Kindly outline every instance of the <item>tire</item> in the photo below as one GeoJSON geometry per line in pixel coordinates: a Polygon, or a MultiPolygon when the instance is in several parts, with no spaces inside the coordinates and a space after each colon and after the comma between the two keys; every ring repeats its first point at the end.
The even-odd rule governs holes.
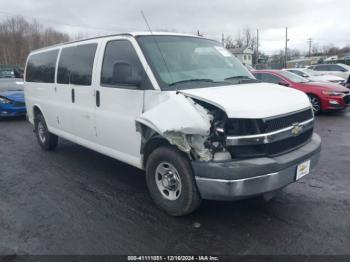
{"type": "Polygon", "coordinates": [[[189,214],[199,207],[201,200],[193,175],[192,169],[189,160],[184,154],[174,147],[168,146],[161,146],[153,151],[148,158],[146,165],[146,180],[148,189],[153,200],[158,207],[170,215],[175,216],[183,216],[189,214]]]}
{"type": "Polygon", "coordinates": [[[314,112],[315,115],[319,115],[317,114],[321,113],[322,109],[321,107],[321,103],[320,99],[316,96],[309,94],[308,96],[312,105],[314,112]]]}
{"type": "Polygon", "coordinates": [[[51,151],[56,149],[58,144],[58,137],[55,135],[49,132],[44,118],[42,114],[38,114],[35,118],[35,135],[36,133],[37,140],[42,149],[46,150],[47,151],[51,151]]]}

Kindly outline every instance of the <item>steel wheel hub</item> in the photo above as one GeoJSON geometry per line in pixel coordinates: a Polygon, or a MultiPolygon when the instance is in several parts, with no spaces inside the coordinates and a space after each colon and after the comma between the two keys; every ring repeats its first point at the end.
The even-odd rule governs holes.
{"type": "Polygon", "coordinates": [[[39,121],[38,126],[38,132],[39,138],[42,143],[45,143],[46,140],[45,129],[41,121],[40,123],[39,121]]]}
{"type": "Polygon", "coordinates": [[[175,167],[169,163],[165,162],[161,162],[156,168],[155,177],[156,184],[158,189],[162,195],[164,197],[169,200],[175,200],[179,198],[181,194],[182,186],[181,180],[179,175],[175,167]]]}

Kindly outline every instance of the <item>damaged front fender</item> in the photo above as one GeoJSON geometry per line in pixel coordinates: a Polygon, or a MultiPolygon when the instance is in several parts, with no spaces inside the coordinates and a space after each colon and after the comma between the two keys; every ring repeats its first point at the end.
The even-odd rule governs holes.
{"type": "MultiPolygon", "coordinates": [[[[181,94],[172,94],[169,98],[145,112],[138,118],[136,120],[137,125],[141,124],[150,128],[168,140],[170,144],[177,146],[182,151],[188,153],[192,152],[197,155],[199,159],[206,161],[210,160],[212,156],[209,150],[205,148],[204,144],[210,134],[211,122],[213,117],[207,109],[196,103],[190,98],[188,98],[181,94]]],[[[137,130],[142,130],[142,128],[137,128],[137,130]]]]}

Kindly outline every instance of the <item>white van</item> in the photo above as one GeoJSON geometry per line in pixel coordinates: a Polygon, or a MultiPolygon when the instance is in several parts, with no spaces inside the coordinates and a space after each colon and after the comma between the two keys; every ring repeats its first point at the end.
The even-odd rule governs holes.
{"type": "Polygon", "coordinates": [[[146,171],[147,186],[155,203],[169,214],[177,216],[189,214],[198,207],[202,199],[231,200],[263,195],[270,195],[309,173],[318,161],[321,147],[320,137],[313,133],[314,117],[308,97],[303,93],[291,88],[260,82],[232,55],[217,42],[209,39],[181,34],[157,33],[129,33],[91,39],[64,44],[33,51],[28,58],[25,75],[25,95],[29,121],[35,126],[35,132],[40,146],[46,150],[54,150],[61,137],[146,171]]]}

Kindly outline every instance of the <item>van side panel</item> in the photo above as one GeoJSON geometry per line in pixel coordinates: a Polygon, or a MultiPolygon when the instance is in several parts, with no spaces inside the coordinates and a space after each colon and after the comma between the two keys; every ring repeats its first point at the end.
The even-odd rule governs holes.
{"type": "MultiPolygon", "coordinates": [[[[138,168],[142,168],[141,154],[140,152],[141,142],[141,136],[136,130],[135,119],[142,113],[143,107],[144,90],[131,90],[100,87],[101,69],[106,39],[94,40],[82,41],[61,46],[32,52],[29,57],[26,67],[26,75],[31,56],[36,55],[44,54],[53,50],[57,50],[57,56],[54,62],[54,79],[53,83],[46,83],[25,81],[25,90],[26,104],[28,112],[29,121],[34,125],[34,117],[33,110],[36,105],[39,108],[44,117],[50,132],[58,136],[134,166],[138,168]],[[58,71],[61,55],[64,48],[83,45],[92,43],[98,44],[97,45],[92,74],[91,85],[77,85],[70,83],[58,83],[58,71]],[[101,91],[101,107],[96,108],[96,91],[101,91]],[[75,89],[75,103],[72,103],[72,89],[75,89]]],[[[134,40],[131,36],[124,37],[121,38],[134,40]]]]}

